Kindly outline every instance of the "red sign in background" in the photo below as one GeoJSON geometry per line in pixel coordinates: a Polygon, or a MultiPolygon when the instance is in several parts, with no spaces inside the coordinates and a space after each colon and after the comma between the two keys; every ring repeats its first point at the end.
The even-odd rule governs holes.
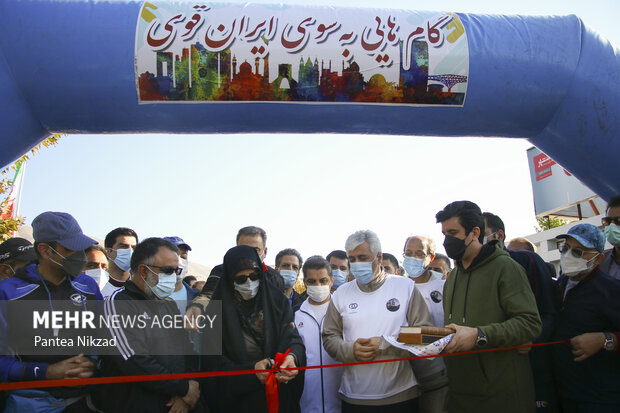
{"type": "Polygon", "coordinates": [[[540,153],[539,155],[535,156],[533,160],[534,162],[534,166],[536,177],[536,181],[542,180],[552,175],[551,165],[552,166],[557,163],[552,160],[549,156],[544,153],[540,153]]]}

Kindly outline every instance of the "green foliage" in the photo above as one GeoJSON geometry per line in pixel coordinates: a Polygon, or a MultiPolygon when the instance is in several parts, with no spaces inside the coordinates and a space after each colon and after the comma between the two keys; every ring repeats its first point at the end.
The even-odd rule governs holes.
{"type": "MultiPolygon", "coordinates": [[[[55,146],[58,142],[61,136],[55,133],[37,145],[17,160],[11,165],[0,172],[0,200],[0,217],[9,215],[8,195],[13,181],[6,176],[11,171],[15,172],[20,165],[30,159],[30,157],[36,155],[42,147],[48,147],[55,146]]],[[[24,223],[24,217],[18,216],[17,217],[8,219],[0,218],[0,243],[10,238],[12,233],[18,230],[19,226],[24,223]]]]}
{"type": "Polygon", "coordinates": [[[554,228],[562,226],[570,222],[558,218],[544,217],[537,217],[538,227],[535,227],[536,232],[540,232],[548,230],[554,228]]]}

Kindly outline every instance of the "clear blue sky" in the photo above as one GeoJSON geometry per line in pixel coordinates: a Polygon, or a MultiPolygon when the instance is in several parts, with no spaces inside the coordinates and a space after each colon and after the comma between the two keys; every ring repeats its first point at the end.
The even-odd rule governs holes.
{"type": "MultiPolygon", "coordinates": [[[[212,267],[220,262],[224,254],[234,243],[237,230],[244,225],[262,226],[268,233],[267,264],[272,264],[278,250],[290,247],[298,249],[305,258],[315,254],[325,255],[333,249],[343,249],[346,237],[355,230],[367,228],[378,232],[384,251],[400,256],[405,238],[412,234],[425,234],[435,239],[441,252],[443,239],[434,218],[436,212],[452,200],[469,199],[504,218],[508,237],[524,236],[534,232],[535,220],[526,151],[530,144],[520,139],[403,137],[397,136],[304,135],[73,135],[63,137],[57,147],[44,149],[28,163],[20,212],[29,224],[36,215],[47,210],[65,211],[75,215],[86,233],[101,238],[117,225],[135,228],[140,237],[174,235],[182,236],[193,248],[189,259],[212,267]],[[464,167],[464,159],[478,159],[464,167]]],[[[616,45],[620,44],[617,16],[620,7],[616,1],[417,1],[357,1],[331,2],[341,6],[395,8],[496,14],[555,15],[576,14],[616,45]]],[[[311,4],[331,4],[322,0],[311,4]]]]}

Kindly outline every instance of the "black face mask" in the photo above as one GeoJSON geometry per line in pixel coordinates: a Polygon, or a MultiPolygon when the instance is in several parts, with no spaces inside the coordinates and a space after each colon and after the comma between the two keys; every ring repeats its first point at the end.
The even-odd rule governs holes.
{"type": "Polygon", "coordinates": [[[59,253],[53,249],[51,249],[64,259],[59,263],[53,260],[52,261],[61,266],[62,270],[67,274],[72,277],[77,277],[81,273],[85,266],[87,262],[86,255],[84,251],[79,251],[67,257],[64,257],[59,253]]]}
{"type": "Polygon", "coordinates": [[[446,252],[449,257],[457,261],[461,260],[466,250],[469,245],[465,243],[465,239],[456,238],[455,236],[446,235],[443,245],[446,252]]]}

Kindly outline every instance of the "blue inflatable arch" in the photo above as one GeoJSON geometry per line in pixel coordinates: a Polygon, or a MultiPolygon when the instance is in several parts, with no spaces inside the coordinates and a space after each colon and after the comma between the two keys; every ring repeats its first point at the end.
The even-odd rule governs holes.
{"type": "MultiPolygon", "coordinates": [[[[6,165],[53,132],[68,133],[238,133],[261,132],[379,134],[456,136],[486,136],[526,138],[558,162],[605,199],[620,192],[620,174],[616,163],[620,148],[620,52],[606,40],[588,28],[577,16],[546,17],[497,16],[456,14],[466,32],[469,59],[464,103],[453,105],[370,104],[359,102],[313,104],[281,101],[174,103],[167,102],[140,104],[136,88],[136,32],[144,4],[136,1],[121,2],[6,0],[0,2],[0,165],[6,165]]],[[[317,12],[344,16],[352,11],[335,8],[316,8],[317,12]]],[[[390,11],[365,9],[365,13],[388,16],[390,11]]],[[[166,33],[163,21],[157,33],[161,39],[166,33]]],[[[383,28],[390,17],[384,17],[383,28]]]]}

